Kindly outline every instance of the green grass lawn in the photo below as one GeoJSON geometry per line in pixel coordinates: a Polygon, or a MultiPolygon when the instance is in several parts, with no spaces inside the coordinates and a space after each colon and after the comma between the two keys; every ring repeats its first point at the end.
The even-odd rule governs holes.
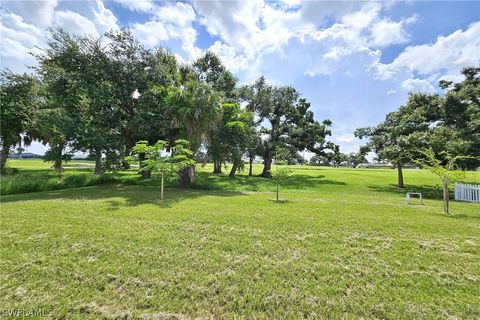
{"type": "MultiPolygon", "coordinates": [[[[51,310],[54,318],[126,319],[239,318],[427,318],[480,319],[480,204],[452,202],[452,216],[442,215],[442,202],[436,198],[436,178],[423,170],[405,170],[406,190],[397,190],[395,170],[317,168],[297,166],[293,175],[281,188],[282,203],[274,203],[274,186],[271,180],[243,175],[235,179],[207,174],[212,167],[200,168],[196,188],[189,190],[167,189],[164,202],[160,202],[157,181],[142,182],[133,171],[119,174],[109,184],[65,189],[68,185],[51,184],[59,190],[1,196],[0,305],[2,309],[22,308],[51,310]],[[405,194],[407,190],[420,190],[428,196],[424,205],[405,205],[405,194]]],[[[14,179],[47,175],[62,179],[34,162],[27,167],[12,161],[10,166],[23,167],[14,179]]],[[[66,175],[91,175],[90,169],[67,169],[66,175]]],[[[471,172],[466,181],[480,184],[480,172],[471,172]]]]}

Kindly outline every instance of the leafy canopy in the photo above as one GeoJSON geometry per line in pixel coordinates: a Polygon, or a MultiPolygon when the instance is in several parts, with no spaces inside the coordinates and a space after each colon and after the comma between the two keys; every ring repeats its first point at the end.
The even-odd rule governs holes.
{"type": "Polygon", "coordinates": [[[165,152],[168,145],[167,141],[159,140],[153,145],[149,145],[147,141],[138,141],[132,149],[132,156],[129,156],[127,160],[131,162],[135,161],[140,161],[140,155],[143,154],[145,159],[141,161],[141,168],[163,176],[171,175],[177,173],[186,167],[196,164],[193,158],[193,152],[188,148],[189,142],[185,140],[176,140],[174,145],[171,149],[170,153],[165,152]]]}

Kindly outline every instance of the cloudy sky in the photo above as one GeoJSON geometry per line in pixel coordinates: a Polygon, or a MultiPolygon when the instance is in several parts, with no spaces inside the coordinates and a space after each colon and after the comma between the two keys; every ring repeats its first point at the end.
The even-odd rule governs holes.
{"type": "MultiPolygon", "coordinates": [[[[35,62],[29,53],[45,41],[46,28],[58,26],[70,32],[80,34],[87,33],[99,36],[108,30],[126,26],[130,27],[139,40],[148,47],[163,46],[169,47],[181,61],[189,62],[208,50],[217,53],[229,69],[235,73],[241,83],[247,83],[264,74],[273,84],[294,86],[310,101],[318,119],[330,118],[333,122],[333,140],[340,145],[343,152],[357,151],[360,142],[353,137],[354,128],[377,124],[385,115],[405,102],[409,91],[440,92],[437,84],[440,79],[460,80],[459,72],[463,66],[480,65],[480,1],[462,2],[398,1],[371,2],[282,0],[278,1],[186,1],[118,0],[66,1],[48,0],[42,1],[2,0],[0,29],[1,37],[0,50],[1,68],[7,67],[18,72],[28,71],[35,62]]],[[[30,151],[41,152],[42,148],[35,146],[30,151]]]]}

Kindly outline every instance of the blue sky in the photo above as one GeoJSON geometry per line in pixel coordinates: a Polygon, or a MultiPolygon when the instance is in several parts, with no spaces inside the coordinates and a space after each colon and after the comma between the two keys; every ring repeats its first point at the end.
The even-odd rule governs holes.
{"type": "MultiPolygon", "coordinates": [[[[354,128],[376,124],[406,101],[409,92],[441,92],[436,84],[442,79],[461,80],[460,71],[464,66],[480,64],[480,1],[463,2],[459,1],[385,1],[381,2],[321,1],[302,2],[297,0],[271,1],[181,1],[122,0],[66,1],[49,0],[41,1],[15,1],[3,0],[1,4],[1,40],[0,48],[1,66],[20,72],[27,71],[35,62],[29,53],[45,43],[45,29],[57,25],[73,33],[89,33],[98,36],[108,30],[126,26],[130,27],[139,40],[148,47],[168,46],[182,62],[188,63],[207,50],[217,53],[238,78],[240,83],[249,83],[262,74],[273,84],[295,86],[310,102],[318,120],[328,118],[333,121],[333,140],[340,145],[343,152],[357,151],[361,142],[353,137],[354,128]]],[[[29,151],[43,152],[44,148],[36,144],[29,151]]]]}

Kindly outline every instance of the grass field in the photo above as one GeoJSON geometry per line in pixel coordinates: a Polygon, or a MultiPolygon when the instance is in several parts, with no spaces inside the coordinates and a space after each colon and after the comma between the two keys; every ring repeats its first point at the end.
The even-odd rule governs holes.
{"type": "MultiPolygon", "coordinates": [[[[77,188],[57,182],[68,176],[91,176],[91,169],[68,169],[63,177],[58,176],[40,162],[11,161],[10,166],[20,168],[20,173],[9,178],[9,184],[2,182],[2,193],[14,193],[21,179],[54,181],[45,184],[47,191],[1,196],[0,306],[4,309],[22,308],[51,310],[54,318],[124,319],[243,318],[398,318],[480,319],[480,204],[452,202],[452,216],[443,215],[435,176],[421,170],[405,170],[406,190],[395,189],[396,170],[349,169],[294,167],[294,173],[281,188],[282,203],[274,202],[274,186],[271,180],[241,175],[235,179],[207,174],[212,167],[200,168],[196,189],[189,190],[167,189],[164,202],[160,202],[157,181],[144,182],[132,171],[114,175],[104,184],[77,188]],[[407,190],[419,190],[428,195],[424,205],[406,205],[404,196],[407,190]]],[[[470,172],[466,181],[480,184],[480,172],[470,172]]]]}

